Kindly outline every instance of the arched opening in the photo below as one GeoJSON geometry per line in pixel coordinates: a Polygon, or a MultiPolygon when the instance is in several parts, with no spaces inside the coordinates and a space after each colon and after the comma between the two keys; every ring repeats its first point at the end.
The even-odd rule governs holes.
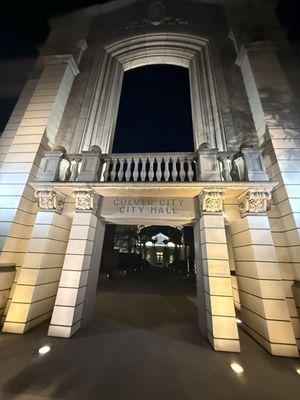
{"type": "MultiPolygon", "coordinates": [[[[216,82],[216,75],[211,56],[212,51],[208,39],[190,35],[170,33],[160,33],[135,36],[116,42],[103,49],[99,49],[99,66],[91,103],[88,122],[85,127],[79,148],[87,151],[92,145],[98,145],[104,153],[111,153],[113,144],[124,72],[140,67],[157,64],[174,65],[187,68],[189,73],[194,145],[195,151],[204,142],[208,142],[212,148],[217,148],[221,150],[226,150],[225,133],[219,97],[216,82]]],[[[78,145],[74,141],[73,148],[78,145]]]]}
{"type": "Polygon", "coordinates": [[[189,73],[187,68],[171,65],[164,65],[160,64],[136,68],[125,72],[123,82],[113,146],[113,153],[160,152],[171,152],[194,151],[194,146],[189,81],[189,73]]]}

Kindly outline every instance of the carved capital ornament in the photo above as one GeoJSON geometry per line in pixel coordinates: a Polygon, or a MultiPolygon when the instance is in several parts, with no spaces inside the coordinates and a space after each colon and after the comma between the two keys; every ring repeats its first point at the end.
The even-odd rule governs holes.
{"type": "Polygon", "coordinates": [[[59,213],[60,215],[62,211],[64,206],[64,202],[65,198],[54,190],[52,189],[42,189],[40,190],[36,190],[35,192],[35,196],[38,200],[38,205],[41,210],[46,211],[53,211],[59,213]]]}
{"type": "Polygon", "coordinates": [[[98,201],[98,197],[93,190],[75,190],[73,194],[73,196],[75,199],[75,206],[76,210],[85,211],[94,211],[94,213],[97,209],[98,201]]]}
{"type": "Polygon", "coordinates": [[[239,209],[241,216],[243,217],[249,214],[253,214],[264,213],[268,210],[269,206],[269,202],[271,199],[271,195],[270,191],[250,190],[238,197],[239,209]]]}
{"type": "Polygon", "coordinates": [[[218,213],[223,211],[223,191],[218,190],[212,191],[208,190],[204,190],[199,196],[200,200],[200,206],[201,212],[208,213],[218,213]]]}

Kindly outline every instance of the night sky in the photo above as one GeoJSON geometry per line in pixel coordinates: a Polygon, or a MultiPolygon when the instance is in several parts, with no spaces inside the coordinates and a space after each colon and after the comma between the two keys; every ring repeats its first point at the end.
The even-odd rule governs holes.
{"type": "MultiPolygon", "coordinates": [[[[192,128],[189,91],[188,71],[182,68],[170,66],[152,66],[135,69],[125,73],[117,124],[114,148],[114,152],[171,151],[186,151],[193,150],[192,128]]],[[[107,1],[103,0],[46,0],[38,2],[33,0],[16,1],[1,3],[0,14],[0,62],[4,61],[0,67],[0,132],[3,130],[26,79],[26,73],[14,70],[12,60],[19,60],[19,65],[28,64],[38,56],[36,47],[44,42],[49,32],[48,18],[86,6],[107,1]]],[[[298,0],[278,0],[276,10],[277,14],[291,41],[298,41],[300,37],[300,30],[298,0]]]]}
{"type": "Polygon", "coordinates": [[[147,152],[190,151],[194,151],[193,139],[190,96],[189,91],[189,78],[188,69],[176,66],[162,65],[152,65],[127,71],[124,76],[121,98],[117,122],[113,152],[147,152]]]}

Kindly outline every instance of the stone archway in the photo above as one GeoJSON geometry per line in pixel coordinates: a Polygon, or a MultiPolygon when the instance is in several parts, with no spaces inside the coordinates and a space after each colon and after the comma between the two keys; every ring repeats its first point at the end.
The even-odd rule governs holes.
{"type": "Polygon", "coordinates": [[[211,147],[226,150],[227,142],[220,112],[219,98],[215,81],[216,80],[212,60],[210,43],[208,39],[181,33],[160,33],[134,36],[106,46],[100,57],[96,83],[87,121],[80,145],[81,149],[86,150],[92,145],[97,145],[106,153],[111,152],[124,71],[146,65],[157,64],[170,64],[184,67],[189,69],[194,139],[195,150],[201,143],[206,142],[210,143],[211,147]]]}

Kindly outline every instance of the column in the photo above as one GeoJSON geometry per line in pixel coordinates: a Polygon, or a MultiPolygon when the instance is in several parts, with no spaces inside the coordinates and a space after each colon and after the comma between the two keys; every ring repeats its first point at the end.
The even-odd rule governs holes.
{"type": "Polygon", "coordinates": [[[0,186],[0,222],[1,226],[0,237],[0,263],[12,263],[16,265],[16,276],[13,291],[19,275],[24,257],[31,235],[37,210],[34,195],[34,191],[30,184],[37,177],[42,153],[52,147],[54,142],[74,78],[78,71],[76,64],[71,56],[50,56],[43,58],[44,67],[39,78],[27,85],[24,94],[31,98],[23,98],[21,104],[17,104],[20,109],[22,116],[18,123],[16,131],[9,130],[9,145],[1,167],[0,186]],[[26,109],[21,108],[26,104],[26,109]]]}
{"type": "Polygon", "coordinates": [[[285,296],[283,284],[274,246],[268,218],[266,214],[270,193],[264,191],[254,190],[245,193],[238,198],[241,218],[230,225],[235,261],[236,272],[240,297],[243,326],[248,333],[273,355],[298,357],[298,352],[285,296]]]}
{"type": "Polygon", "coordinates": [[[3,321],[4,323],[3,314],[6,307],[12,285],[14,281],[15,271],[16,273],[14,265],[4,264],[0,264],[0,322],[1,326],[3,321]]]}
{"type": "Polygon", "coordinates": [[[37,79],[28,79],[22,91],[10,117],[0,138],[0,169],[12,142],[15,136],[20,123],[23,118],[27,108],[37,82],[37,79]]]}
{"type": "Polygon", "coordinates": [[[195,245],[196,258],[200,257],[200,260],[196,262],[197,268],[197,295],[200,300],[200,307],[203,307],[205,303],[206,317],[206,327],[205,329],[203,311],[199,310],[201,313],[200,329],[205,333],[214,349],[219,351],[240,352],[240,346],[233,299],[228,254],[225,231],[223,212],[223,195],[222,191],[208,191],[204,190],[200,196],[200,209],[201,215],[199,223],[200,236],[196,235],[196,240],[200,240],[201,246],[199,250],[196,242],[195,245]],[[205,302],[201,299],[203,297],[204,290],[205,302]]]}
{"type": "Polygon", "coordinates": [[[96,294],[98,278],[105,227],[104,223],[96,215],[98,207],[98,196],[91,190],[78,190],[74,192],[76,209],[73,220],[58,290],[53,313],[48,333],[49,336],[70,337],[78,330],[89,322],[92,317],[93,307],[96,294]]]}
{"type": "Polygon", "coordinates": [[[63,207],[63,197],[53,190],[36,191],[41,211],[38,212],[22,267],[5,320],[3,328],[3,332],[17,333],[21,334],[25,332],[45,320],[51,317],[66,249],[70,230],[71,219],[61,214],[63,207]]]}
{"type": "Polygon", "coordinates": [[[300,225],[300,144],[299,103],[287,78],[284,69],[277,56],[275,46],[267,42],[251,43],[240,50],[236,63],[240,66],[256,128],[260,145],[264,148],[264,161],[270,180],[280,182],[272,193],[273,207],[268,214],[275,248],[279,265],[292,324],[300,347],[300,322],[298,317],[292,289],[294,281],[300,281],[300,237],[299,233],[300,225]]]}

